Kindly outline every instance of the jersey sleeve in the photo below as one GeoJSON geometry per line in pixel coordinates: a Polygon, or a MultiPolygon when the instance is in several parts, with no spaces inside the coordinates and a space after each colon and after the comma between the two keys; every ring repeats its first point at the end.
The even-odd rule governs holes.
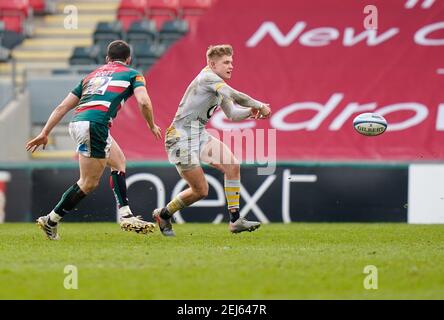
{"type": "Polygon", "coordinates": [[[131,84],[133,89],[138,88],[136,87],[146,86],[146,82],[144,76],[138,72],[137,71],[131,79],[131,84]]]}
{"type": "Polygon", "coordinates": [[[254,99],[247,95],[232,88],[225,83],[222,78],[212,72],[206,72],[203,80],[206,87],[208,91],[214,92],[222,96],[223,99],[232,100],[238,104],[245,107],[249,107],[257,109],[261,108],[263,104],[261,102],[254,99]]]}
{"type": "Polygon", "coordinates": [[[244,107],[248,107],[256,109],[261,109],[263,105],[263,103],[254,99],[247,95],[234,89],[229,86],[225,84],[225,85],[219,87],[217,90],[224,100],[229,99],[230,99],[234,101],[238,104],[244,107]]]}
{"type": "Polygon", "coordinates": [[[83,80],[70,92],[79,98],[80,99],[82,95],[83,85],[83,80]]]}
{"type": "Polygon", "coordinates": [[[249,108],[236,107],[231,99],[223,99],[220,106],[223,111],[228,118],[233,121],[239,121],[247,119],[251,114],[251,109],[249,108]]]}

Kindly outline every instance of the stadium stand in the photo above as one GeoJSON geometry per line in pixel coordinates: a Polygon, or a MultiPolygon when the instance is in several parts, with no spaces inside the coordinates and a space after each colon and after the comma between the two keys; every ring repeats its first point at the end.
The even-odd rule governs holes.
{"type": "Polygon", "coordinates": [[[0,63],[2,62],[6,62],[9,60],[10,54],[10,50],[5,46],[3,41],[4,35],[4,22],[2,21],[0,21],[0,63]]]}
{"type": "Polygon", "coordinates": [[[73,65],[79,64],[82,65],[91,65],[97,64],[97,60],[99,55],[99,51],[97,46],[92,46],[90,47],[78,47],[74,48],[74,51],[70,59],[70,64],[73,65]]]}
{"type": "Polygon", "coordinates": [[[31,122],[30,123],[29,99],[29,95],[25,93],[13,98],[11,84],[0,80],[0,137],[3,137],[0,149],[0,161],[10,161],[12,162],[29,160],[29,156],[22,144],[29,138],[31,122]],[[9,96],[10,98],[6,104],[3,104],[5,96],[9,96]]]}
{"type": "Polygon", "coordinates": [[[132,23],[128,30],[127,35],[127,39],[129,43],[133,44],[141,42],[144,43],[151,43],[155,42],[158,36],[158,32],[154,21],[143,19],[145,20],[136,21],[132,23]]]}
{"type": "Polygon", "coordinates": [[[112,40],[122,39],[123,37],[123,30],[120,21],[113,21],[111,22],[100,22],[98,23],[95,31],[93,36],[94,38],[94,42],[105,40],[109,42],[114,41],[112,40]]]}
{"type": "Polygon", "coordinates": [[[146,19],[154,20],[158,29],[162,26],[165,21],[179,18],[187,20],[191,27],[190,29],[195,30],[198,19],[217,1],[213,0],[121,0],[118,10],[117,17],[121,22],[126,31],[135,21],[146,19]]]}
{"type": "Polygon", "coordinates": [[[140,69],[144,69],[146,70],[150,67],[161,57],[166,50],[166,46],[163,44],[157,44],[149,45],[142,43],[138,43],[133,47],[135,59],[135,65],[140,69]]]}
{"type": "Polygon", "coordinates": [[[28,0],[29,2],[29,6],[32,7],[34,13],[37,14],[37,13],[41,14],[45,13],[46,9],[46,1],[42,0],[28,0]]]}
{"type": "Polygon", "coordinates": [[[199,16],[204,14],[211,6],[214,1],[215,0],[180,0],[179,3],[179,12],[181,17],[183,18],[189,16],[199,16]]]}
{"type": "MultiPolygon", "coordinates": [[[[31,115],[33,123],[36,124],[44,125],[53,109],[54,109],[54,101],[62,101],[66,94],[79,83],[79,76],[68,75],[58,76],[52,74],[40,75],[36,74],[34,75],[30,75],[26,80],[26,85],[30,95],[31,103],[31,115]],[[52,90],[47,90],[48,86],[52,88],[52,90]],[[40,94],[45,91],[44,95],[40,94]]],[[[69,123],[69,118],[65,117],[61,123],[69,123]]]]}
{"type": "MultiPolygon", "coordinates": [[[[28,9],[34,13],[32,23],[34,32],[31,36],[11,30],[0,31],[0,43],[2,47],[3,59],[8,61],[0,63],[0,82],[16,78],[16,84],[11,92],[24,90],[28,91],[28,86],[34,85],[29,81],[45,75],[45,80],[52,79],[45,83],[52,88],[58,88],[57,83],[62,84],[67,83],[62,78],[79,79],[85,74],[90,72],[98,63],[96,59],[89,60],[90,64],[79,67],[70,67],[69,60],[75,46],[84,47],[90,47],[93,43],[93,32],[98,22],[108,22],[115,21],[115,15],[118,5],[118,0],[99,0],[94,2],[82,0],[63,1],[44,0],[46,1],[27,1],[28,9]],[[78,13],[75,19],[68,19],[71,14],[78,13]],[[65,24],[79,22],[71,27],[65,24]]],[[[43,154],[44,158],[72,157],[72,152],[63,154],[65,148],[72,150],[72,146],[64,142],[66,128],[63,123],[60,128],[54,132],[47,149],[53,151],[43,154]]],[[[50,114],[44,111],[48,108],[53,108],[59,101],[60,96],[47,101],[48,105],[34,108],[33,117],[30,117],[31,130],[27,128],[27,135],[41,128],[36,109],[42,108],[40,113],[46,117],[50,114]]],[[[61,89],[65,95],[71,88],[71,84],[67,84],[61,89]]],[[[98,57],[97,47],[90,55],[98,57]]],[[[41,157],[37,153],[34,157],[41,157]]],[[[1,1],[1,6],[6,1],[1,1]]],[[[1,96],[6,99],[6,94],[1,96]]],[[[14,2],[10,1],[9,5],[14,2]]]]}
{"type": "Polygon", "coordinates": [[[188,22],[189,26],[190,33],[194,34],[196,32],[197,24],[200,18],[212,5],[216,1],[212,0],[180,0],[179,15],[180,18],[185,20],[188,22]]]}
{"type": "MultiPolygon", "coordinates": [[[[52,88],[60,88],[65,93],[72,88],[62,78],[70,79],[83,77],[105,61],[106,49],[110,41],[117,39],[127,40],[133,50],[133,66],[141,71],[146,72],[164,55],[171,45],[188,33],[192,31],[197,21],[215,1],[204,0],[98,0],[93,2],[85,0],[14,0],[10,1],[0,1],[0,81],[2,81],[2,94],[1,105],[5,106],[6,102],[12,100],[11,95],[5,94],[26,90],[37,93],[36,76],[45,76],[45,83],[52,88]],[[66,86],[52,85],[51,81],[55,83],[65,83],[66,86]],[[69,15],[77,13],[76,19],[69,19],[69,15]],[[68,24],[76,22],[79,24],[71,26],[68,24]]],[[[60,101],[53,97],[52,103],[47,99],[48,106],[33,104],[30,118],[34,131],[40,128],[42,119],[50,115],[45,108],[51,108],[60,101]],[[43,108],[41,113],[38,112],[39,108],[43,108]]],[[[51,141],[57,144],[58,136],[57,131],[51,141]]],[[[31,99],[34,100],[35,94],[31,94],[31,99]]]]}
{"type": "Polygon", "coordinates": [[[147,3],[146,0],[122,0],[119,5],[117,14],[117,18],[122,24],[125,30],[127,30],[133,22],[138,21],[144,19],[146,12],[146,7],[147,3]]]}
{"type": "Polygon", "coordinates": [[[142,71],[147,71],[166,50],[164,50],[170,46],[188,32],[188,21],[176,18],[164,22],[160,30],[157,29],[156,21],[143,18],[143,20],[135,20],[127,30],[124,29],[122,21],[119,20],[110,22],[98,22],[93,35],[93,43],[90,48],[80,47],[75,47],[69,60],[71,65],[86,65],[95,63],[99,64],[105,61],[107,45],[114,40],[122,39],[128,41],[133,49],[133,65],[142,71]]]}
{"type": "Polygon", "coordinates": [[[13,85],[11,81],[5,80],[0,80],[0,112],[6,105],[8,103],[12,100],[14,91],[13,90],[13,85]]]}
{"type": "Polygon", "coordinates": [[[155,21],[158,29],[160,29],[166,21],[173,20],[178,17],[179,9],[179,0],[147,0],[147,17],[150,19],[155,21]]]}
{"type": "Polygon", "coordinates": [[[166,21],[163,25],[160,31],[160,42],[166,45],[167,46],[169,46],[179,39],[188,32],[188,22],[185,20],[181,20],[178,19],[174,20],[166,21]]]}
{"type": "Polygon", "coordinates": [[[0,30],[0,45],[5,48],[12,49],[22,43],[25,38],[24,35],[8,30],[0,30]]]}
{"type": "Polygon", "coordinates": [[[54,13],[56,10],[56,1],[54,0],[28,0],[29,2],[29,6],[32,7],[33,11],[35,15],[41,15],[49,13],[54,13]]]}
{"type": "Polygon", "coordinates": [[[123,0],[119,2],[116,16],[118,20],[110,21],[98,21],[93,34],[93,43],[90,48],[80,46],[73,49],[72,54],[69,61],[71,65],[79,66],[103,62],[105,57],[107,44],[113,40],[122,39],[128,41],[133,48],[133,65],[142,71],[147,71],[159,57],[158,52],[165,52],[164,48],[167,48],[190,31],[194,32],[197,21],[215,1],[207,0],[123,0]],[[141,48],[145,45],[149,48],[141,48]]]}
{"type": "Polygon", "coordinates": [[[0,1],[0,18],[5,24],[5,29],[19,33],[23,33],[30,36],[32,33],[32,26],[33,12],[32,8],[29,4],[28,0],[12,0],[8,1],[0,1]]]}

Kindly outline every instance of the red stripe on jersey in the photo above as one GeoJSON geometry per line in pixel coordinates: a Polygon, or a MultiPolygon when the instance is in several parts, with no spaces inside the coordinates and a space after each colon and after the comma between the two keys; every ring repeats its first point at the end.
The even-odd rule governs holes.
{"type": "Polygon", "coordinates": [[[127,89],[124,87],[112,86],[108,86],[107,90],[106,90],[107,92],[120,93],[124,92],[127,89]]]}
{"type": "Polygon", "coordinates": [[[78,113],[83,112],[87,110],[97,110],[105,112],[108,112],[108,108],[106,106],[100,105],[94,105],[90,106],[87,106],[79,108],[75,110],[75,113],[78,113]]]}
{"type": "Polygon", "coordinates": [[[84,84],[89,80],[94,77],[96,77],[98,73],[103,72],[109,71],[113,71],[113,73],[118,73],[125,72],[129,71],[129,68],[125,66],[118,63],[111,63],[102,66],[95,70],[91,73],[87,75],[83,81],[83,85],[84,84]]]}

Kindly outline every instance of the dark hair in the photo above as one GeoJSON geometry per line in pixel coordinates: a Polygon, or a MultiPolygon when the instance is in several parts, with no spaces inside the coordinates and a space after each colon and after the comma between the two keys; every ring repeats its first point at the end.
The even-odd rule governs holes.
{"type": "Polygon", "coordinates": [[[111,61],[121,61],[123,62],[130,57],[130,53],[131,54],[129,45],[124,41],[122,40],[116,40],[111,42],[108,46],[107,51],[107,55],[111,61]]]}

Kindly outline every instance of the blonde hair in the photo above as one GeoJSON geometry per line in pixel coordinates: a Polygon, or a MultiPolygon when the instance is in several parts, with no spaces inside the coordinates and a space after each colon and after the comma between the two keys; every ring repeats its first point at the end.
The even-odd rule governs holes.
{"type": "Polygon", "coordinates": [[[233,54],[233,49],[231,45],[227,44],[224,44],[220,45],[210,45],[207,50],[206,54],[207,60],[208,61],[216,57],[221,57],[225,55],[230,56],[234,55],[233,54]]]}

